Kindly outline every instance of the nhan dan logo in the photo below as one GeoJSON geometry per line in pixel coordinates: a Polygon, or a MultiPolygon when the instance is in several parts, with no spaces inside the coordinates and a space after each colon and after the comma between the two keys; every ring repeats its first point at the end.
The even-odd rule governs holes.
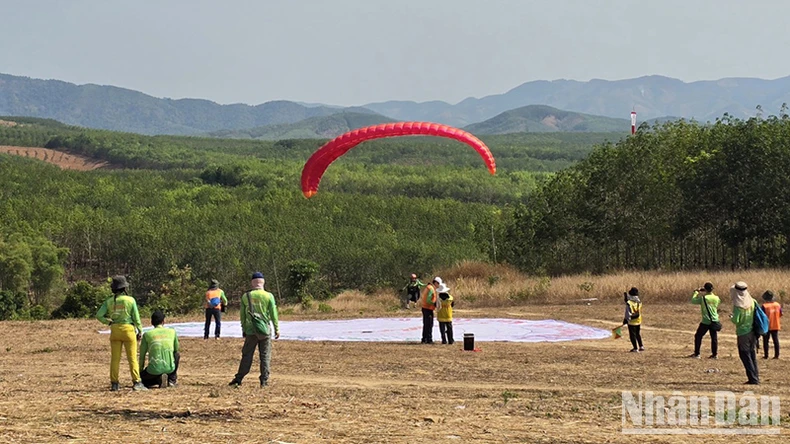
{"type": "Polygon", "coordinates": [[[780,434],[780,400],[778,396],[758,396],[748,390],[739,396],[730,391],[716,391],[713,397],[705,395],[685,395],[677,390],[670,396],[657,395],[650,391],[640,392],[622,391],[622,433],[647,435],[660,434],[771,435],[780,434]]]}

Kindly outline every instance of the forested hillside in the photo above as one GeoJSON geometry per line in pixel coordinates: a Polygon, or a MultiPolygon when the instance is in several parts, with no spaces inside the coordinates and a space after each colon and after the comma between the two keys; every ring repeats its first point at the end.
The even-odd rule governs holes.
{"type": "Polygon", "coordinates": [[[0,145],[45,146],[108,162],[111,166],[90,171],[65,171],[39,161],[0,154],[0,317],[66,315],[84,315],[102,294],[98,286],[109,276],[121,272],[131,277],[135,294],[145,307],[161,306],[176,312],[194,309],[200,301],[192,297],[210,277],[220,279],[235,302],[253,270],[263,270],[270,287],[283,300],[308,302],[350,288],[365,290],[402,285],[403,276],[413,271],[425,275],[463,260],[504,262],[541,276],[586,272],[611,272],[627,269],[734,269],[790,266],[790,119],[784,111],[777,116],[740,120],[725,116],[710,126],[684,120],[640,127],[635,137],[610,134],[527,134],[484,137],[499,164],[496,176],[489,176],[475,150],[457,142],[421,137],[388,139],[365,144],[352,150],[328,168],[318,195],[308,200],[300,194],[299,179],[303,163],[323,140],[263,141],[138,135],[86,129],[33,119],[2,118],[20,123],[0,126],[0,145]],[[84,279],[92,284],[66,285],[84,279]]]}
{"type": "Polygon", "coordinates": [[[1,284],[8,307],[2,317],[34,312],[41,316],[58,307],[66,296],[66,306],[55,315],[87,315],[92,300],[103,293],[86,284],[66,290],[66,283],[85,280],[97,285],[116,272],[130,275],[135,294],[144,306],[163,306],[172,311],[186,311],[200,303],[179,282],[188,282],[192,292],[211,277],[220,279],[235,302],[253,269],[265,272],[271,289],[287,300],[300,300],[303,296],[289,278],[292,273],[313,270],[309,297],[325,297],[345,288],[370,289],[398,284],[410,272],[425,274],[463,259],[489,261],[503,231],[502,206],[520,201],[551,174],[585,157],[595,141],[616,140],[614,134],[522,135],[497,136],[487,140],[499,163],[498,175],[490,176],[475,151],[455,141],[421,137],[391,139],[363,144],[333,164],[322,181],[320,195],[307,201],[298,187],[302,164],[323,140],[264,141],[140,135],[79,128],[41,119],[2,117],[19,124],[0,126],[0,145],[43,146],[106,161],[109,167],[86,172],[64,171],[43,162],[0,154],[0,272],[11,277],[1,284]],[[34,276],[49,275],[45,282],[34,276]]]}

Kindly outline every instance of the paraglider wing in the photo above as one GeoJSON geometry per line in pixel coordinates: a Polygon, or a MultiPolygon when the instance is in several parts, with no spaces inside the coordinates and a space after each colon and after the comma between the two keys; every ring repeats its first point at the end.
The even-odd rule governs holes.
{"type": "Polygon", "coordinates": [[[350,131],[335,138],[325,144],[320,148],[308,159],[303,168],[301,179],[302,191],[306,198],[310,198],[317,193],[321,177],[331,163],[357,145],[368,140],[383,138],[403,136],[434,136],[450,138],[464,143],[475,149],[483,159],[489,171],[493,175],[496,171],[495,161],[488,147],[479,139],[473,135],[463,130],[449,126],[430,122],[398,122],[375,125],[350,131]]]}

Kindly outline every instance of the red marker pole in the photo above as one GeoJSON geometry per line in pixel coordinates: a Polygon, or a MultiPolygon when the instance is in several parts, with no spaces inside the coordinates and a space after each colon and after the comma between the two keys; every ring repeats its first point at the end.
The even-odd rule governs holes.
{"type": "Polygon", "coordinates": [[[637,112],[633,111],[631,113],[631,133],[632,135],[635,134],[636,124],[636,113],[637,112]]]}

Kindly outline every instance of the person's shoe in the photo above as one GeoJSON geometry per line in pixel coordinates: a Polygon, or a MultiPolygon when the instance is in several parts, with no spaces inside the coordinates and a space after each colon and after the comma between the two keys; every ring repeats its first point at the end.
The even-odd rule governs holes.
{"type": "Polygon", "coordinates": [[[696,354],[692,354],[687,357],[695,359],[700,359],[700,355],[696,354]]]}
{"type": "Polygon", "coordinates": [[[442,341],[442,344],[447,344],[447,341],[442,341]]]}
{"type": "Polygon", "coordinates": [[[748,381],[743,384],[745,385],[758,385],[761,383],[758,381],[748,381]]]}
{"type": "Polygon", "coordinates": [[[644,352],[645,350],[645,349],[643,346],[639,348],[640,353],[641,352],[644,352]]]}
{"type": "Polygon", "coordinates": [[[767,355],[763,356],[763,359],[769,359],[769,357],[770,356],[767,355]]]}
{"type": "Polygon", "coordinates": [[[133,388],[132,386],[133,391],[146,391],[149,389],[140,381],[138,381],[134,383],[133,388]]]}
{"type": "Polygon", "coordinates": [[[779,356],[774,356],[773,359],[778,360],[779,360],[779,356]]]}
{"type": "Polygon", "coordinates": [[[718,356],[716,355],[713,355],[709,356],[709,359],[712,359],[717,360],[718,358],[718,356]]]}
{"type": "Polygon", "coordinates": [[[268,381],[261,381],[260,383],[260,387],[263,388],[268,386],[268,381]]]}
{"type": "Polygon", "coordinates": [[[208,336],[206,336],[205,335],[204,340],[208,340],[208,336]]]}
{"type": "Polygon", "coordinates": [[[241,385],[241,381],[236,380],[238,379],[233,379],[228,385],[232,387],[238,387],[241,385]]]}
{"type": "Polygon", "coordinates": [[[168,381],[167,384],[167,388],[176,388],[178,387],[178,383],[175,381],[168,381]]]}
{"type": "Polygon", "coordinates": [[[221,337],[217,336],[216,335],[215,340],[219,340],[220,338],[221,337]]]}
{"type": "Polygon", "coordinates": [[[118,382],[115,382],[111,383],[111,391],[119,391],[119,384],[118,382]]]}
{"type": "Polygon", "coordinates": [[[632,349],[628,352],[633,353],[638,353],[639,351],[639,350],[635,348],[633,349],[632,349]]]}

